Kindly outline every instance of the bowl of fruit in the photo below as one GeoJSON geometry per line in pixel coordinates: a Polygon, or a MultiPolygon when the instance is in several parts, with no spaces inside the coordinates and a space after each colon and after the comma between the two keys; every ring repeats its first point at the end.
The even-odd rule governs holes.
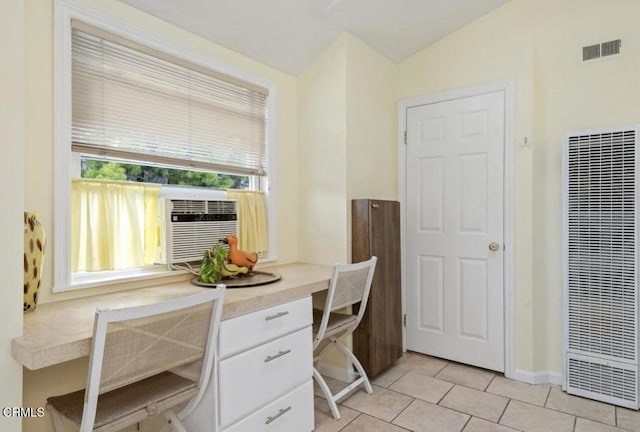
{"type": "Polygon", "coordinates": [[[249,287],[271,283],[282,279],[280,274],[254,270],[250,267],[234,263],[229,260],[229,255],[230,251],[221,244],[215,244],[213,247],[205,252],[200,266],[199,275],[192,279],[192,283],[199,286],[212,287],[218,284],[224,284],[229,288],[249,287]]]}

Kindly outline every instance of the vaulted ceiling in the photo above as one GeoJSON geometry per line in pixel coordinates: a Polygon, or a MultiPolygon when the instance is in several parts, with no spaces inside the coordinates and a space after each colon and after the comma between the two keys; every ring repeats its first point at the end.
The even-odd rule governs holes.
{"type": "Polygon", "coordinates": [[[179,0],[121,0],[126,3],[210,40],[289,74],[298,75],[334,40],[345,31],[350,32],[393,61],[398,62],[420,50],[437,40],[505,3],[510,0],[179,0]]]}

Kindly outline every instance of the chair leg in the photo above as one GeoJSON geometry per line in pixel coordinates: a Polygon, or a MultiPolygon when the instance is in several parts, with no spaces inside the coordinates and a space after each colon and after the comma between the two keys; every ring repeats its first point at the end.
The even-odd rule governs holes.
{"type": "Polygon", "coordinates": [[[316,365],[325,357],[328,352],[330,347],[332,346],[332,342],[328,342],[322,349],[317,356],[314,357],[314,365],[316,365]]]}
{"type": "Polygon", "coordinates": [[[55,432],[64,432],[64,427],[61,414],[52,406],[51,405],[47,405],[48,408],[51,416],[53,427],[55,432]]]}
{"type": "Polygon", "coordinates": [[[333,395],[330,390],[326,382],[314,366],[313,371],[313,377],[316,381],[320,387],[326,399],[331,411],[333,416],[335,420],[340,420],[341,416],[339,411],[335,400],[333,395]]]}
{"type": "Polygon", "coordinates": [[[187,432],[187,431],[184,427],[181,422],[176,415],[172,410],[165,412],[164,415],[171,427],[171,428],[177,432],[187,432]]]}
{"type": "Polygon", "coordinates": [[[339,339],[335,338],[331,338],[332,341],[335,342],[338,347],[352,362],[358,372],[360,377],[362,378],[365,389],[368,394],[371,394],[373,391],[372,387],[369,381],[368,377],[361,364],[357,358],[339,339]]]}

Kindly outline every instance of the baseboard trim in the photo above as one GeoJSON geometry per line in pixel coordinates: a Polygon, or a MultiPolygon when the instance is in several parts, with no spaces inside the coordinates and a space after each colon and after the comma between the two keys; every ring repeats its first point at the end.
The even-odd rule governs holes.
{"type": "Polygon", "coordinates": [[[356,377],[352,367],[348,367],[338,366],[331,364],[320,362],[316,367],[320,374],[324,376],[348,383],[353,381],[356,377]]]}
{"type": "Polygon", "coordinates": [[[562,376],[560,373],[548,371],[536,372],[522,370],[516,369],[513,374],[510,378],[512,379],[530,384],[545,384],[562,385],[562,376]]]}
{"type": "MultiPolygon", "coordinates": [[[[518,381],[530,384],[543,384],[562,385],[562,376],[559,372],[545,371],[534,372],[518,369],[516,369],[513,374],[508,378],[518,381]]],[[[328,363],[320,362],[316,367],[320,373],[324,376],[346,382],[351,382],[356,378],[355,373],[351,367],[338,366],[328,363]]]]}

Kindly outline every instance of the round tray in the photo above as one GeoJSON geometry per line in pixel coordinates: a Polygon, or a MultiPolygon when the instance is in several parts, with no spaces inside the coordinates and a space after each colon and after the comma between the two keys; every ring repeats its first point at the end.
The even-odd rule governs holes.
{"type": "Polygon", "coordinates": [[[241,288],[257,286],[275,282],[281,279],[281,275],[277,273],[273,273],[258,271],[253,271],[247,275],[240,276],[228,279],[223,279],[216,283],[204,283],[199,280],[199,277],[196,277],[191,280],[191,283],[198,286],[207,287],[214,287],[220,284],[224,284],[228,288],[241,288]]]}

